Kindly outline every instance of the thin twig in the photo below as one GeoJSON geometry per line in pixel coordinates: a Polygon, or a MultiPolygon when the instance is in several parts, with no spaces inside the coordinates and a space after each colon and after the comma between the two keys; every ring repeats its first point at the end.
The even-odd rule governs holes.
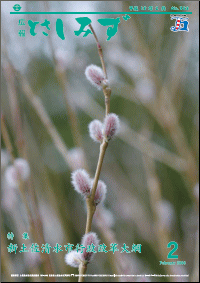
{"type": "MultiPolygon", "coordinates": [[[[93,185],[90,196],[86,199],[87,207],[87,216],[85,234],[89,233],[91,230],[93,216],[95,212],[96,208],[96,206],[94,202],[94,199],[97,187],[100,174],[106,150],[108,146],[108,143],[105,139],[100,146],[100,152],[95,175],[93,185]]],[[[100,45],[96,34],[90,23],[90,25],[89,26],[94,36],[97,43],[98,51],[105,77],[107,80],[107,74],[105,64],[103,57],[102,49],[100,45]]],[[[108,87],[103,87],[103,91],[105,98],[105,109],[106,107],[105,116],[109,115],[110,109],[110,101],[111,89],[108,87]]],[[[83,282],[84,280],[84,276],[82,276],[86,273],[87,269],[87,265],[83,264],[81,264],[79,270],[79,282],[83,282]]]]}
{"type": "MultiPolygon", "coordinates": [[[[106,81],[107,79],[107,73],[105,65],[105,63],[103,55],[102,48],[100,44],[96,34],[91,24],[89,24],[89,26],[93,34],[96,41],[99,55],[101,62],[102,67],[105,77],[106,81]]],[[[110,103],[111,89],[108,87],[104,87],[103,90],[104,95],[105,99],[106,113],[106,115],[108,115],[110,111],[110,103]]]]}
{"type": "Polygon", "coordinates": [[[89,24],[89,26],[93,34],[97,44],[98,51],[102,66],[103,71],[106,79],[107,79],[107,73],[105,65],[105,62],[103,56],[102,48],[99,42],[96,34],[91,24],[89,24]]]}
{"type": "MultiPolygon", "coordinates": [[[[177,155],[178,154],[173,153],[161,146],[152,141],[149,140],[142,135],[130,128],[127,123],[123,119],[120,123],[122,131],[119,132],[118,137],[126,143],[140,151],[152,157],[156,160],[164,164],[165,164],[179,172],[183,172],[187,170],[187,164],[185,160],[177,155]]],[[[99,103],[94,100],[90,95],[84,94],[84,101],[87,101],[87,103],[81,104],[79,106],[88,115],[94,119],[96,118],[99,119],[103,114],[103,109],[99,103]]]]}

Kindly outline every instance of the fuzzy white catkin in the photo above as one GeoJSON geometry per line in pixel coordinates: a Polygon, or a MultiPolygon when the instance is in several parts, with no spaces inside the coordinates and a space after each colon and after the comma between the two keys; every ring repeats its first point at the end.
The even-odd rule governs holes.
{"type": "Polygon", "coordinates": [[[81,260],[81,254],[80,250],[78,253],[75,249],[74,251],[70,251],[72,252],[66,254],[65,256],[65,260],[66,264],[76,268],[80,266],[79,265],[81,260]]]}
{"type": "MultiPolygon", "coordinates": [[[[98,89],[101,90],[103,84],[105,80],[105,77],[103,71],[100,67],[97,66],[92,64],[93,65],[90,65],[86,68],[85,73],[86,77],[90,82],[93,85],[98,89]]],[[[106,79],[106,84],[108,83],[106,79]]]]}
{"type": "Polygon", "coordinates": [[[91,252],[87,252],[87,248],[88,246],[93,244],[96,248],[99,244],[99,240],[96,233],[92,232],[85,234],[82,239],[81,244],[85,247],[86,247],[81,255],[82,260],[87,261],[85,262],[89,263],[91,262],[93,258],[95,253],[91,252]]]}
{"type": "Polygon", "coordinates": [[[78,169],[72,173],[72,184],[77,192],[81,194],[85,197],[89,196],[90,195],[91,187],[91,180],[88,173],[84,170],[82,169],[78,169]]]}
{"type": "Polygon", "coordinates": [[[90,137],[96,142],[100,142],[100,144],[103,140],[103,124],[98,120],[94,120],[89,124],[88,129],[89,127],[89,131],[90,137]]]}
{"type": "Polygon", "coordinates": [[[117,115],[113,113],[111,113],[107,115],[104,121],[104,130],[103,130],[105,138],[109,141],[110,140],[117,134],[118,134],[120,126],[119,119],[117,115]]]}
{"type": "Polygon", "coordinates": [[[98,183],[97,188],[95,193],[94,202],[97,206],[100,202],[101,203],[103,204],[104,201],[106,196],[107,191],[106,186],[106,185],[103,181],[99,180],[98,183]]]}

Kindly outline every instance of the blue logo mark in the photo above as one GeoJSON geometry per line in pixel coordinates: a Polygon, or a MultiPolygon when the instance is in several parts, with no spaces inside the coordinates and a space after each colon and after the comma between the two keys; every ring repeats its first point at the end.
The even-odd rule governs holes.
{"type": "Polygon", "coordinates": [[[171,19],[171,20],[175,19],[175,26],[172,26],[170,29],[171,31],[176,32],[181,31],[185,31],[189,32],[189,26],[188,28],[189,22],[188,20],[189,18],[182,15],[174,16],[176,15],[170,15],[171,19]]]}

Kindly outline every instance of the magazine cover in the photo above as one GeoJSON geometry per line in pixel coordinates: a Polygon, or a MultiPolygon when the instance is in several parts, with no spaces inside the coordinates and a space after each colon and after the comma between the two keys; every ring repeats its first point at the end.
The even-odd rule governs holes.
{"type": "Polygon", "coordinates": [[[1,282],[199,282],[199,84],[199,1],[5,1],[1,1],[1,231],[1,282]]]}

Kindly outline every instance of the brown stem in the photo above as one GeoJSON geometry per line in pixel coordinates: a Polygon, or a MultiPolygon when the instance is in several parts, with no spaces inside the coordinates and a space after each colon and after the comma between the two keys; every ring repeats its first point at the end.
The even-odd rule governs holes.
{"type": "Polygon", "coordinates": [[[107,78],[107,73],[105,65],[105,62],[103,56],[102,48],[99,42],[96,34],[91,24],[89,24],[89,26],[93,34],[97,44],[98,51],[102,66],[103,71],[105,75],[106,80],[107,78]]]}
{"type": "Polygon", "coordinates": [[[87,207],[87,217],[85,234],[89,233],[91,230],[92,221],[94,213],[95,213],[96,207],[95,202],[94,204],[94,199],[96,191],[99,178],[103,162],[103,161],[108,144],[109,143],[105,141],[101,144],[100,149],[100,151],[99,158],[96,170],[95,176],[91,193],[90,197],[86,199],[87,207]]]}
{"type": "Polygon", "coordinates": [[[111,89],[107,87],[105,88],[103,88],[103,92],[105,97],[105,101],[106,113],[106,117],[110,112],[110,103],[111,89]]]}
{"type": "Polygon", "coordinates": [[[82,263],[81,263],[79,267],[79,278],[78,282],[84,282],[84,276],[82,275],[85,275],[87,270],[87,265],[82,263]]]}
{"type": "MultiPolygon", "coordinates": [[[[97,187],[100,174],[102,167],[103,161],[108,144],[108,142],[104,140],[100,146],[100,150],[99,157],[95,174],[93,185],[90,196],[86,199],[87,209],[87,216],[85,234],[89,233],[91,230],[93,216],[95,212],[96,208],[96,206],[94,202],[94,199],[97,187]]],[[[90,28],[94,36],[97,43],[98,51],[105,77],[107,80],[107,74],[105,64],[103,57],[102,49],[100,45],[97,37],[91,25],[89,25],[90,28]]],[[[110,100],[111,90],[109,87],[105,86],[104,88],[103,86],[103,91],[105,98],[105,106],[106,110],[105,113],[106,117],[109,114],[110,110],[110,100]]],[[[84,277],[80,275],[86,274],[87,269],[87,264],[85,264],[81,263],[79,267],[79,282],[84,282],[84,277]]]]}

